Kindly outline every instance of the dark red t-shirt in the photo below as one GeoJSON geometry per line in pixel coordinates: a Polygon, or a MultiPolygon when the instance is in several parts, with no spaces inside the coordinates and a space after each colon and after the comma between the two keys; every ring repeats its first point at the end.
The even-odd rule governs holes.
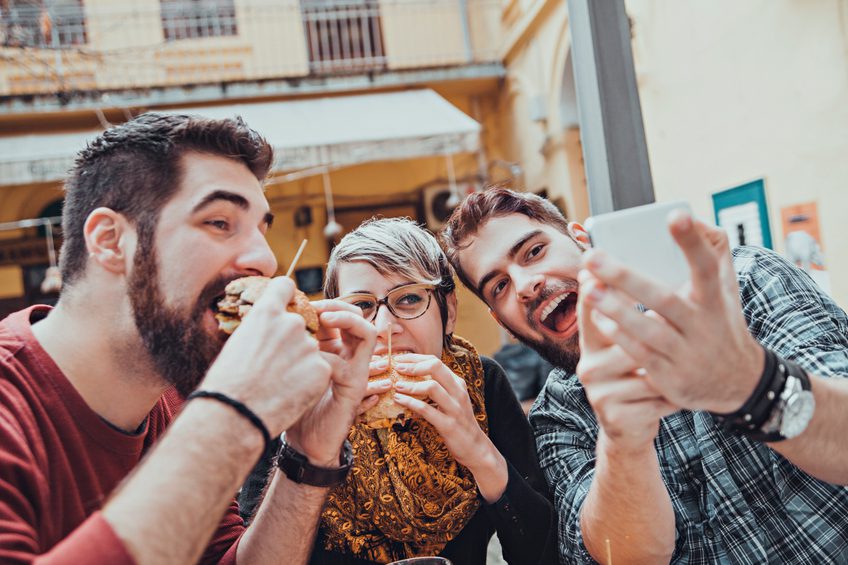
{"type": "MultiPolygon", "coordinates": [[[[143,430],[136,435],[128,435],[110,426],[91,409],[34,337],[31,322],[47,315],[49,307],[37,306],[11,315],[0,323],[0,563],[133,563],[123,544],[99,512],[106,498],[162,434],[181,406],[181,399],[173,389],[164,394],[150,412],[143,430]]],[[[235,500],[226,513],[203,558],[203,562],[234,561],[235,544],[244,529],[235,500]]]]}

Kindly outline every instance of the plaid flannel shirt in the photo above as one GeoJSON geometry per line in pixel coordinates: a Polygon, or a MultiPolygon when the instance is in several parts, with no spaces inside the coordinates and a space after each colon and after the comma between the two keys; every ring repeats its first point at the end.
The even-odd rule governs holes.
{"type": "MultiPolygon", "coordinates": [[[[848,487],[834,486],[811,477],[764,444],[724,432],[707,412],[683,411],[663,418],[655,445],[663,478],[675,512],[676,542],[672,562],[697,564],[718,563],[796,563],[815,564],[848,563],[848,487]]],[[[761,343],[820,377],[848,377],[848,317],[807,275],[771,251],[741,246],[732,252],[745,316],[752,334],[761,343]]],[[[580,512],[594,475],[595,452],[598,424],[577,377],[558,370],[554,372],[531,413],[541,464],[555,497],[559,518],[560,560],[565,563],[595,563],[584,547],[580,530],[580,512]]]]}

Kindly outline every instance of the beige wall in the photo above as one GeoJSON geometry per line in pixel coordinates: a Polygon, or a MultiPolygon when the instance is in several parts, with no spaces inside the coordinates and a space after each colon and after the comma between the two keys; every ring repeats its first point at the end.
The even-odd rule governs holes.
{"type": "Polygon", "coordinates": [[[583,177],[579,137],[561,115],[560,102],[566,57],[569,50],[568,24],[566,3],[552,0],[524,1],[507,4],[509,25],[504,36],[512,42],[502,46],[507,70],[507,83],[501,94],[502,126],[505,132],[504,149],[507,159],[519,162],[524,170],[524,188],[536,192],[546,188],[551,197],[563,197],[570,219],[583,220],[588,214],[583,177]]]}
{"type": "MultiPolygon", "coordinates": [[[[87,0],[84,4],[87,44],[81,49],[29,49],[23,50],[0,47],[0,94],[52,93],[64,90],[112,89],[305,76],[309,74],[308,53],[299,0],[266,1],[262,0],[235,0],[237,35],[164,42],[159,0],[87,0]]],[[[464,6],[461,0],[381,0],[380,11],[384,49],[390,69],[460,65],[465,63],[497,60],[500,7],[497,0],[468,0],[467,7],[470,54],[466,46],[461,14],[464,6]]]]}
{"type": "Polygon", "coordinates": [[[817,201],[825,253],[836,301],[848,306],[848,224],[844,221],[848,205],[848,104],[848,36],[846,32],[848,5],[827,1],[755,0],[700,3],[647,0],[629,0],[626,5],[634,21],[636,69],[657,199],[666,200],[683,198],[689,200],[699,216],[713,220],[711,193],[758,178],[765,178],[773,239],[778,251],[784,247],[779,208],[800,202],[817,201]]]}

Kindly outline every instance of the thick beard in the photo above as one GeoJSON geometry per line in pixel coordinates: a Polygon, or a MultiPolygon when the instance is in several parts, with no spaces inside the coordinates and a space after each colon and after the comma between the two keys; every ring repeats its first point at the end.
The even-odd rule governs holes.
{"type": "Polygon", "coordinates": [[[158,259],[153,243],[153,230],[140,229],[138,247],[129,281],[129,297],[135,323],[143,343],[160,376],[174,387],[185,398],[202,380],[224,343],[224,338],[218,334],[213,336],[204,330],[202,321],[211,301],[221,293],[229,281],[219,278],[207,285],[201,293],[197,302],[189,312],[184,313],[167,305],[160,285],[158,259]]]}
{"type": "Polygon", "coordinates": [[[535,329],[542,334],[542,338],[538,340],[523,335],[507,325],[503,324],[506,329],[519,341],[538,352],[542,357],[554,366],[562,369],[569,375],[576,373],[576,368],[580,359],[579,338],[579,333],[576,333],[564,342],[555,342],[545,335],[538,327],[533,315],[539,305],[552,296],[566,290],[575,290],[571,285],[558,284],[545,287],[545,288],[527,309],[527,321],[531,328],[535,329]]]}

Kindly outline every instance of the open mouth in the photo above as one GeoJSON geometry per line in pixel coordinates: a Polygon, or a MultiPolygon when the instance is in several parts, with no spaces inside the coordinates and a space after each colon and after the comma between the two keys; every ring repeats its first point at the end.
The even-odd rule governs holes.
{"type": "MultiPolygon", "coordinates": [[[[399,355],[410,353],[416,353],[412,349],[406,348],[392,348],[392,357],[399,355]]],[[[378,345],[373,352],[373,354],[382,357],[388,355],[388,348],[385,346],[378,345]]]]}
{"type": "Polygon", "coordinates": [[[546,329],[557,334],[562,334],[568,332],[576,323],[576,315],[577,293],[569,291],[556,296],[551,300],[542,308],[539,320],[546,329]]]}

